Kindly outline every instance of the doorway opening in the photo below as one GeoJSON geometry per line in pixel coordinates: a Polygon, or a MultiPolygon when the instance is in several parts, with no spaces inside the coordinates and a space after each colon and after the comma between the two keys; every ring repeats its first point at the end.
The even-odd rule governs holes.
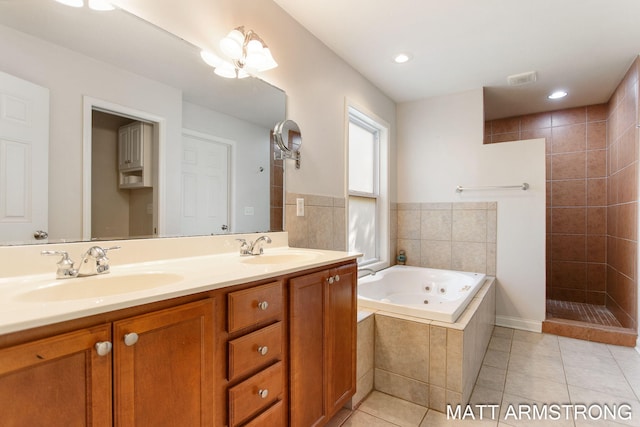
{"type": "Polygon", "coordinates": [[[98,100],[85,98],[84,135],[83,236],[84,240],[105,240],[156,237],[160,232],[160,167],[162,119],[146,113],[98,100]]]}

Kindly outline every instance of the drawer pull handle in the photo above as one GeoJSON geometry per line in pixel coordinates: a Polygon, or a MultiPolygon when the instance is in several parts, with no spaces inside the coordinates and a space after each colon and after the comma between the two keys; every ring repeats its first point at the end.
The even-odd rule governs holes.
{"type": "Polygon", "coordinates": [[[259,346],[258,349],[258,353],[263,356],[265,356],[268,352],[268,347],[266,346],[259,346]]]}
{"type": "Polygon", "coordinates": [[[268,393],[268,389],[261,389],[258,391],[258,395],[263,399],[267,398],[269,391],[268,393]]]}
{"type": "Polygon", "coordinates": [[[112,343],[108,341],[105,341],[101,342],[96,342],[95,347],[96,351],[99,356],[105,356],[111,352],[112,348],[112,343]]]}
{"type": "Polygon", "coordinates": [[[267,310],[267,309],[269,305],[267,301],[262,301],[258,303],[258,308],[261,310],[267,310]]]}
{"type": "Polygon", "coordinates": [[[135,345],[138,341],[139,337],[138,334],[134,333],[129,333],[124,335],[124,341],[125,345],[130,346],[131,346],[135,345]]]}

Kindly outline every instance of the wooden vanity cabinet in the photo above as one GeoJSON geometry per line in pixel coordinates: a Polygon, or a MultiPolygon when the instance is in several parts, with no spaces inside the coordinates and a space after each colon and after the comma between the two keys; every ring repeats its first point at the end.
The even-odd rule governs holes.
{"type": "Polygon", "coordinates": [[[0,423],[4,426],[152,426],[171,425],[212,426],[214,422],[213,331],[213,299],[206,299],[108,323],[23,344],[0,349],[0,423]],[[112,349],[100,357],[96,347],[97,343],[112,343],[112,349]]]}
{"type": "Polygon", "coordinates": [[[213,299],[208,299],[118,321],[113,323],[114,395],[114,411],[115,425],[120,426],[212,426],[214,417],[214,383],[213,370],[214,352],[213,299]]]}
{"type": "Polygon", "coordinates": [[[323,426],[347,401],[355,393],[356,375],[356,346],[357,308],[356,285],[357,269],[354,263],[347,265],[293,278],[289,280],[290,326],[290,426],[295,427],[323,426]]]}
{"type": "Polygon", "coordinates": [[[111,325],[103,325],[92,328],[81,330],[2,349],[0,351],[0,422],[4,426],[80,426],[87,425],[104,427],[112,425],[112,370],[111,353],[99,357],[94,346],[97,342],[111,342],[111,325]]]}

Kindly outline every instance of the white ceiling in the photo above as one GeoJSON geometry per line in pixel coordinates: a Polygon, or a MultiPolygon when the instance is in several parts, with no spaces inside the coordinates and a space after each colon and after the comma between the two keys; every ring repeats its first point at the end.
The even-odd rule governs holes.
{"type": "Polygon", "coordinates": [[[273,0],[337,54],[395,101],[404,102],[486,87],[487,118],[503,117],[606,102],[640,51],[640,0],[424,0],[325,0],[316,2],[295,0],[273,0]],[[531,85],[507,88],[507,76],[535,70],[539,79],[531,85]],[[570,95],[561,101],[551,102],[545,97],[555,89],[565,89],[570,95]],[[395,64],[391,59],[399,52],[411,53],[413,60],[404,64],[395,64]]]}

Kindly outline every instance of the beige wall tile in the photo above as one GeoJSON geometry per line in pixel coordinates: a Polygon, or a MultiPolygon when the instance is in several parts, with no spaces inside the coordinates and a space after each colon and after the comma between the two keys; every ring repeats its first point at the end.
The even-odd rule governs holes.
{"type": "Polygon", "coordinates": [[[343,251],[347,250],[346,225],[346,211],[344,207],[333,207],[333,233],[332,237],[333,241],[332,250],[339,250],[343,251]]]}
{"type": "Polygon", "coordinates": [[[421,214],[421,239],[426,240],[451,240],[452,234],[452,210],[423,210],[421,214]]]}
{"type": "Polygon", "coordinates": [[[358,378],[356,386],[356,391],[355,395],[351,399],[350,404],[346,405],[350,409],[354,408],[374,389],[374,369],[371,369],[362,376],[358,378]]]}
{"type": "Polygon", "coordinates": [[[453,210],[452,225],[452,240],[455,242],[487,242],[487,210],[476,210],[466,209],[464,210],[453,210]]]}
{"type": "Polygon", "coordinates": [[[421,259],[419,265],[424,267],[444,269],[451,269],[452,265],[452,245],[450,241],[443,241],[421,240],[421,259]]]}
{"type": "Polygon", "coordinates": [[[491,243],[497,243],[497,210],[487,210],[487,229],[486,242],[491,243]]]}
{"type": "Polygon", "coordinates": [[[375,314],[375,367],[426,383],[429,379],[429,325],[377,314],[375,314]]]}
{"type": "Polygon", "coordinates": [[[452,269],[462,271],[486,273],[487,261],[487,252],[486,243],[454,242],[452,244],[452,269]]]}
{"type": "Polygon", "coordinates": [[[374,316],[370,316],[359,322],[357,326],[357,378],[361,378],[365,374],[373,369],[374,365],[374,316]]]}
{"type": "Polygon", "coordinates": [[[334,229],[333,224],[333,207],[319,206],[307,206],[305,209],[305,213],[307,220],[309,237],[308,235],[309,248],[320,249],[333,249],[333,233],[334,229]]]}
{"type": "Polygon", "coordinates": [[[462,380],[463,358],[463,332],[458,330],[451,329],[447,329],[447,382],[446,389],[462,393],[462,380]]]}
{"type": "MultiPolygon", "coordinates": [[[[442,388],[446,387],[446,373],[447,355],[446,351],[447,337],[447,331],[445,328],[431,325],[430,330],[430,343],[429,350],[430,354],[429,361],[430,366],[429,373],[429,384],[433,386],[438,386],[442,388]]],[[[444,394],[441,399],[444,403],[444,394]]]]}
{"type": "Polygon", "coordinates": [[[446,411],[446,391],[444,388],[432,385],[429,385],[429,408],[438,411],[445,413],[446,411]]]}
{"type": "Polygon", "coordinates": [[[407,258],[406,265],[415,266],[421,266],[421,240],[399,239],[397,241],[397,249],[396,254],[400,250],[404,250],[407,258]]]}
{"type": "Polygon", "coordinates": [[[398,239],[420,239],[421,219],[421,210],[398,210],[398,239]]]}
{"type": "Polygon", "coordinates": [[[452,208],[452,203],[422,203],[421,205],[421,209],[424,210],[451,210],[452,208]]]}
{"type": "Polygon", "coordinates": [[[497,272],[497,245],[495,244],[487,243],[487,261],[485,274],[492,276],[496,276],[497,272]]]}
{"type": "Polygon", "coordinates": [[[415,379],[396,374],[382,369],[375,369],[374,376],[374,389],[419,405],[427,407],[429,400],[429,388],[427,383],[415,380],[415,379]]]}

